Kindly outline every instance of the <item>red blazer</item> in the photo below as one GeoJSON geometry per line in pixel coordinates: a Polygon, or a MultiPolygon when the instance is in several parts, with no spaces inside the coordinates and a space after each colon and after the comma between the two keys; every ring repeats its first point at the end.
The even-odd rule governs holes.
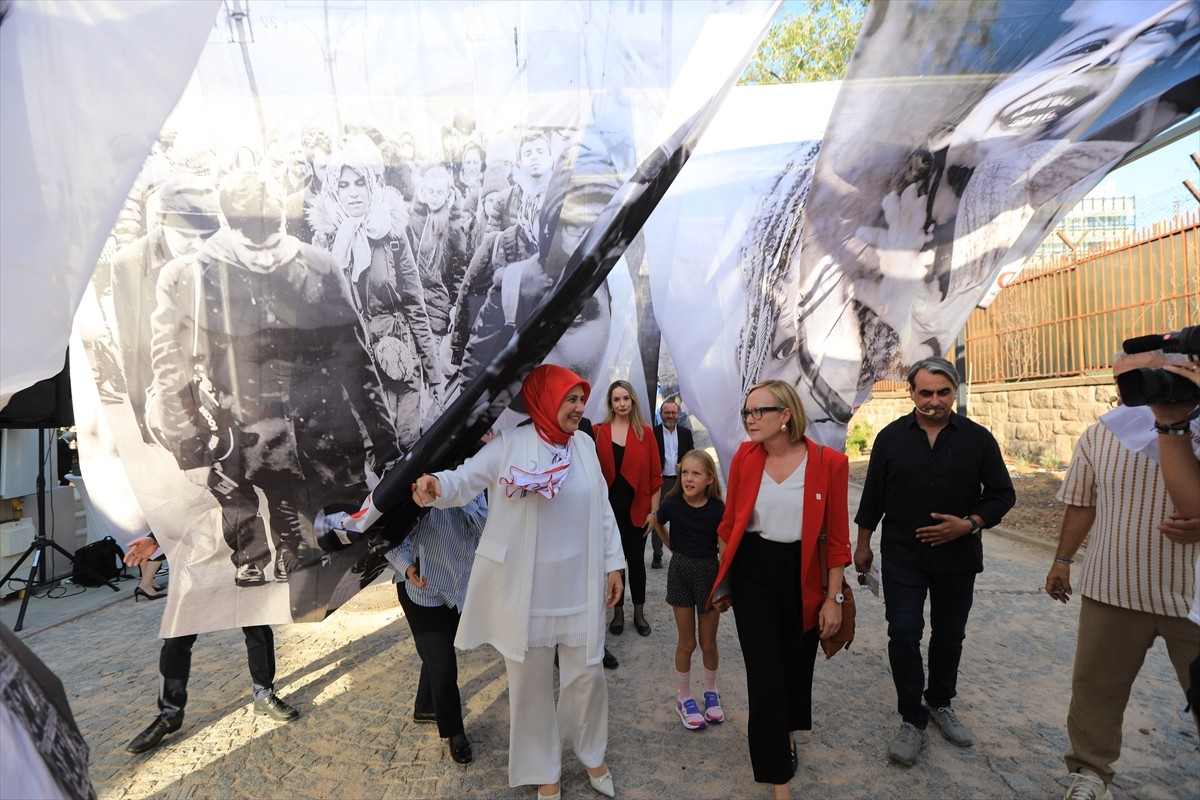
{"type": "MultiPolygon", "coordinates": [[[[848,459],[844,454],[821,446],[806,438],[808,450],[805,477],[805,491],[801,537],[801,604],[805,632],[817,626],[819,610],[824,599],[817,546],[822,525],[827,519],[828,567],[847,566],[852,562],[849,538],[848,497],[848,459]]],[[[762,445],[746,442],[740,446],[731,463],[725,511],[717,532],[725,544],[717,578],[709,598],[709,604],[730,596],[728,585],[722,586],[750,520],[764,472],[766,451],[762,445]]]]}
{"type": "MultiPolygon", "coordinates": [[[[643,426],[643,437],[639,441],[631,428],[627,436],[620,475],[633,487],[635,495],[630,514],[632,524],[641,528],[650,512],[652,495],[658,493],[662,487],[661,459],[652,429],[648,426],[643,426]]],[[[607,485],[611,487],[616,477],[615,463],[613,455],[611,424],[601,423],[594,426],[597,453],[607,485]]]]}

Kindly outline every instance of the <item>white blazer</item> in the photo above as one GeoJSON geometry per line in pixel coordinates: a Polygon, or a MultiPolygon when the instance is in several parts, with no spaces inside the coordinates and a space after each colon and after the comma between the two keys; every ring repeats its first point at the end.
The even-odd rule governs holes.
{"type": "MultiPolygon", "coordinates": [[[[549,501],[537,495],[508,497],[498,478],[509,476],[509,466],[535,471],[543,449],[533,425],[503,431],[457,469],[434,474],[440,483],[441,495],[432,505],[441,508],[463,506],[484,489],[489,489],[489,515],[477,550],[454,646],[467,649],[490,643],[505,657],[523,663],[527,648],[537,527],[536,513],[549,501]]],[[[568,480],[586,479],[592,488],[587,506],[578,508],[579,525],[587,527],[587,664],[593,665],[601,662],[604,650],[605,595],[608,572],[627,568],[617,526],[608,499],[608,492],[591,437],[579,431],[572,437],[572,465],[568,480]]]]}

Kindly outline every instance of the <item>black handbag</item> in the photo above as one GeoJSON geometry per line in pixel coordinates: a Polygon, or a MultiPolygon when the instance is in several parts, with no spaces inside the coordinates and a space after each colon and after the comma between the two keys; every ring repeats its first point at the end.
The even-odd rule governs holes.
{"type": "Polygon", "coordinates": [[[125,575],[124,552],[113,538],[109,536],[80,548],[75,552],[72,576],[72,582],[87,587],[97,587],[125,575]]]}

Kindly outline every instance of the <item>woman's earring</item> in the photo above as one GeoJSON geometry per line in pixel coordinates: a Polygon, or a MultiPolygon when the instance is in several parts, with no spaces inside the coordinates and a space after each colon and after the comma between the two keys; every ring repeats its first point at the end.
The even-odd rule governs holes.
{"type": "Polygon", "coordinates": [[[780,430],[783,431],[787,431],[787,423],[785,422],[781,424],[781,426],[780,430]]]}

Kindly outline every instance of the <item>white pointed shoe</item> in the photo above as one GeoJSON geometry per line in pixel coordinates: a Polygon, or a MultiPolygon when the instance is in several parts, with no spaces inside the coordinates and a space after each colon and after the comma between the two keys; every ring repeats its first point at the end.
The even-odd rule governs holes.
{"type": "Polygon", "coordinates": [[[615,798],[615,790],[610,768],[604,775],[597,777],[592,777],[589,773],[588,777],[591,788],[601,794],[611,798],[615,798]]]}
{"type": "Polygon", "coordinates": [[[540,792],[540,789],[535,791],[535,795],[538,800],[561,800],[561,785],[559,790],[553,794],[549,795],[545,795],[540,792]]]}

